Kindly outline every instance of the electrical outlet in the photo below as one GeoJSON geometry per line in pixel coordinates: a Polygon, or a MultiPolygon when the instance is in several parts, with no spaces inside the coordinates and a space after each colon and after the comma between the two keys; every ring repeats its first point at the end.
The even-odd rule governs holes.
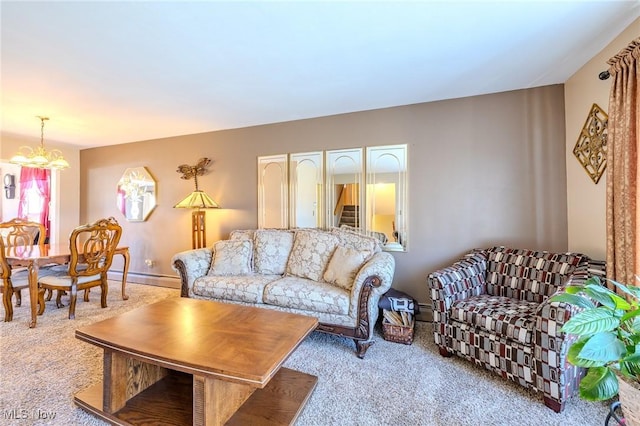
{"type": "Polygon", "coordinates": [[[144,261],[146,265],[146,266],[151,267],[153,267],[155,263],[153,260],[149,259],[145,259],[145,261],[144,261]]]}

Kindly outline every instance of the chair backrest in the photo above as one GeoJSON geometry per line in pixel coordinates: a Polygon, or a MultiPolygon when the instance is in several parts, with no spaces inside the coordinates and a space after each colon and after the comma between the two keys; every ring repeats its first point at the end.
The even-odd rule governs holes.
{"type": "Polygon", "coordinates": [[[553,253],[545,251],[538,251],[500,247],[494,247],[487,250],[487,273],[486,277],[487,293],[491,295],[511,297],[517,299],[541,303],[554,293],[560,287],[565,284],[576,268],[583,263],[590,261],[587,256],[577,253],[553,253]]]}
{"type": "Polygon", "coordinates": [[[0,238],[0,280],[4,281],[9,278],[11,274],[11,270],[6,259],[5,252],[5,245],[2,238],[0,238]]]}
{"type": "Polygon", "coordinates": [[[41,245],[44,243],[46,232],[44,225],[37,222],[32,222],[19,218],[15,218],[9,221],[0,223],[0,233],[6,246],[12,247],[19,246],[32,247],[36,242],[41,245]]]}
{"type": "Polygon", "coordinates": [[[101,219],[93,223],[77,227],[72,232],[70,236],[70,244],[71,258],[69,266],[69,275],[73,277],[82,276],[89,276],[106,273],[111,265],[114,252],[119,242],[122,230],[115,218],[111,217],[106,219],[101,219]]]}

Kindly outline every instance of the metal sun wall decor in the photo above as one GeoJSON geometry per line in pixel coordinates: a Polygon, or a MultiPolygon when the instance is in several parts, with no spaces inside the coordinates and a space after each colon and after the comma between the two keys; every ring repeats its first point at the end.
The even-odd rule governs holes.
{"type": "Polygon", "coordinates": [[[607,128],[608,116],[598,105],[594,103],[590,111],[573,150],[574,154],[594,183],[598,183],[606,167],[607,147],[607,128]]]}

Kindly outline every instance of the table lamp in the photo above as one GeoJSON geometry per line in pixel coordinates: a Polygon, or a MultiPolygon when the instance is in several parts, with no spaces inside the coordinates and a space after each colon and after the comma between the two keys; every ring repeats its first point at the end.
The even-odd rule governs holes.
{"type": "Polygon", "coordinates": [[[185,198],[174,206],[174,208],[184,208],[195,209],[192,213],[192,248],[194,249],[206,247],[206,233],[205,212],[201,209],[221,208],[208,194],[199,189],[197,177],[206,173],[206,167],[210,164],[211,160],[207,158],[201,158],[195,166],[182,165],[178,166],[177,172],[182,173],[182,179],[189,179],[193,178],[195,183],[195,190],[185,198]]]}

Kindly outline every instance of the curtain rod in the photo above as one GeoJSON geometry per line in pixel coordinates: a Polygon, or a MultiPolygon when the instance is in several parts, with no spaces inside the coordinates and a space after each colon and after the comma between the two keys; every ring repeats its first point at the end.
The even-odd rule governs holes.
{"type": "Polygon", "coordinates": [[[606,71],[604,71],[600,72],[598,76],[600,80],[607,80],[610,76],[610,74],[608,70],[606,71]]]}

